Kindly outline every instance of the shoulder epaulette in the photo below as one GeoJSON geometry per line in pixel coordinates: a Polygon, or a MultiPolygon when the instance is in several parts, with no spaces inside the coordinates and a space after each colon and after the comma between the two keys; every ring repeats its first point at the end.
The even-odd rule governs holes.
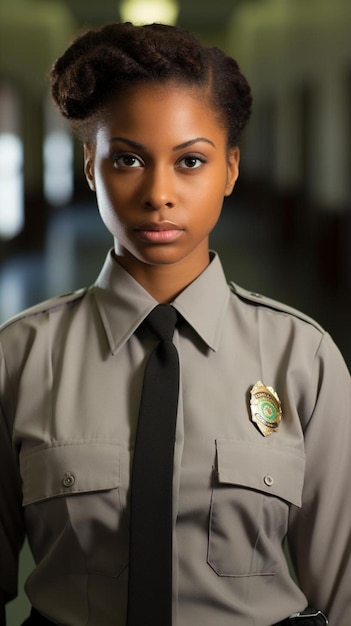
{"type": "Polygon", "coordinates": [[[20,320],[32,317],[54,311],[69,303],[73,303],[82,299],[88,290],[88,288],[82,288],[82,289],[48,299],[26,309],[15,315],[0,325],[0,331],[7,327],[20,320]]]}
{"type": "Polygon", "coordinates": [[[313,326],[323,334],[325,331],[322,326],[312,318],[306,315],[297,309],[285,304],[260,294],[260,293],[251,292],[239,286],[235,282],[230,282],[231,291],[237,295],[240,299],[258,306],[262,306],[281,313],[291,315],[313,326]]]}

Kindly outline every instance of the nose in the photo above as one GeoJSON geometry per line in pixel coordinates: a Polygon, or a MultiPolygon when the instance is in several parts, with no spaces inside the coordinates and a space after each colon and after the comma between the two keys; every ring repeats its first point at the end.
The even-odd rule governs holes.
{"type": "Polygon", "coordinates": [[[143,195],[143,205],[150,210],[159,210],[165,207],[170,208],[174,207],[175,203],[175,197],[174,180],[172,174],[172,172],[163,167],[154,167],[146,175],[144,180],[143,195]]]}

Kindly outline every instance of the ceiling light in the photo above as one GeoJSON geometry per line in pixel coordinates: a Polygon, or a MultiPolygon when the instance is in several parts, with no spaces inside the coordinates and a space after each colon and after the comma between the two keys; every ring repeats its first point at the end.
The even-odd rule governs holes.
{"type": "Polygon", "coordinates": [[[120,5],[119,10],[123,21],[129,21],[135,24],[145,24],[154,22],[174,25],[177,20],[179,9],[178,3],[174,0],[123,0],[120,5]]]}

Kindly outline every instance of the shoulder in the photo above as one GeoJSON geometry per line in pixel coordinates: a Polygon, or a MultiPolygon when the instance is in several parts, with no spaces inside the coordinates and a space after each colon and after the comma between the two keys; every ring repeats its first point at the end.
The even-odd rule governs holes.
{"type": "Polygon", "coordinates": [[[268,312],[270,311],[281,315],[290,317],[303,322],[314,328],[322,334],[325,334],[325,331],[321,325],[312,318],[298,310],[290,306],[265,296],[259,293],[249,291],[239,286],[235,283],[231,281],[229,284],[231,291],[238,299],[249,306],[256,307],[260,307],[268,312]]]}
{"type": "Polygon", "coordinates": [[[42,321],[48,316],[56,312],[64,312],[76,304],[80,303],[84,298],[88,290],[87,288],[76,291],[51,298],[24,310],[3,323],[0,327],[0,333],[3,334],[9,329],[25,324],[32,321],[42,321]]]}

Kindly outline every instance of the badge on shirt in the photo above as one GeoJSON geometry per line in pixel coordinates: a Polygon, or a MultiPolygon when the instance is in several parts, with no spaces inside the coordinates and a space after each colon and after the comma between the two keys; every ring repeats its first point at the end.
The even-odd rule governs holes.
{"type": "Polygon", "coordinates": [[[260,380],[252,387],[251,392],[250,406],[252,419],[264,436],[268,436],[277,430],[281,421],[282,413],[281,404],[277,394],[272,387],[266,387],[260,380]]]}

